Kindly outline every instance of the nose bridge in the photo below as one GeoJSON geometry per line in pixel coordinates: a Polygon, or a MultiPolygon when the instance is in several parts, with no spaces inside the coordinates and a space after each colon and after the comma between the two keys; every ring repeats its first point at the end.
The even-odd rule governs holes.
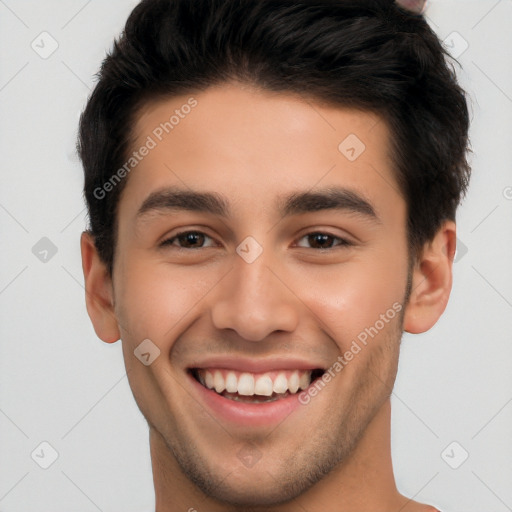
{"type": "MultiPolygon", "coordinates": [[[[244,253],[240,254],[240,250],[248,247],[242,243],[236,250],[239,254],[235,256],[233,266],[221,291],[212,306],[212,321],[217,329],[233,329],[243,338],[252,341],[262,340],[274,331],[293,331],[298,324],[299,314],[298,301],[278,277],[279,271],[271,254],[267,251],[263,251],[254,259],[244,257],[244,253]]],[[[249,247],[249,252],[254,248],[249,247]]]]}

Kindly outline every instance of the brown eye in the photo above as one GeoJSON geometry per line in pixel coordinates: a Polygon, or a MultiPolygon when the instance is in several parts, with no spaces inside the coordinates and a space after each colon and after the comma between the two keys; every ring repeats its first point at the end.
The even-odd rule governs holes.
{"type": "Polygon", "coordinates": [[[178,246],[178,248],[187,249],[192,249],[203,248],[203,245],[207,239],[211,239],[210,237],[201,232],[197,231],[189,231],[180,233],[173,237],[166,240],[161,243],[161,246],[178,246]]]}
{"type": "MultiPolygon", "coordinates": [[[[350,242],[342,238],[326,233],[319,232],[316,232],[305,235],[301,240],[306,239],[311,248],[316,249],[332,249],[338,246],[348,246],[352,245],[350,242]],[[335,241],[339,241],[340,243],[335,244],[335,241]]],[[[304,245],[297,244],[301,247],[304,247],[304,245]]]]}

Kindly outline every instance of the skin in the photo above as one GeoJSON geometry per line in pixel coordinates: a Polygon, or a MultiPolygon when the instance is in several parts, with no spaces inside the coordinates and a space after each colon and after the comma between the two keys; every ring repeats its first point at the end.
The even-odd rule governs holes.
{"type": "MultiPolygon", "coordinates": [[[[455,223],[446,220],[412,267],[412,291],[406,303],[407,270],[406,203],[399,190],[388,154],[390,134],[384,121],[372,113],[328,106],[293,95],[258,90],[247,85],[229,83],[193,95],[199,104],[131,171],[118,207],[118,238],[112,279],[97,254],[91,235],[83,233],[81,243],[88,312],[98,336],[109,344],[121,338],[128,378],[136,400],[149,425],[157,511],[259,511],[430,512],[436,509],[401,496],[396,487],[392,470],[390,440],[390,396],[396,373],[402,332],[419,333],[431,329],[445,309],[452,285],[452,265],[455,249],[455,223]],[[258,359],[291,356],[320,363],[325,369],[346,352],[357,335],[376,322],[396,302],[403,307],[313,400],[291,413],[278,427],[241,428],[208,413],[191,388],[185,369],[206,354],[243,356],[258,359]],[[360,193],[372,204],[380,220],[376,222],[350,211],[324,210],[283,218],[276,209],[277,196],[320,189],[340,185],[360,193]],[[187,211],[159,211],[137,221],[136,211],[151,192],[167,186],[220,193],[231,206],[232,216],[226,219],[207,213],[187,211]],[[366,150],[352,163],[337,148],[351,132],[364,142],[366,150]],[[160,356],[147,367],[134,356],[134,349],[147,337],[160,349],[160,356]],[[249,265],[234,250],[249,235],[263,247],[263,253],[249,265]],[[247,445],[256,449],[262,458],[250,468],[244,466],[236,453],[247,445]],[[173,236],[186,230],[207,234],[193,248],[173,236]],[[320,231],[331,235],[322,251],[307,234],[320,231]],[[351,241],[352,246],[340,246],[338,237],[351,241]],[[158,246],[168,238],[171,245],[158,246]]],[[[192,95],[148,103],[140,113],[134,130],[139,148],[154,129],[192,95]]]]}

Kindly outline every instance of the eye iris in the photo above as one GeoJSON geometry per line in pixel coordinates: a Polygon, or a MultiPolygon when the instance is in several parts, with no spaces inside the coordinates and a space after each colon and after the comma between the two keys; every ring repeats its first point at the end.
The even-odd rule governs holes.
{"type": "Polygon", "coordinates": [[[194,232],[190,232],[179,236],[179,239],[180,243],[185,245],[194,247],[195,246],[201,246],[204,242],[204,237],[205,236],[200,233],[194,232]]]}
{"type": "MultiPolygon", "coordinates": [[[[201,247],[205,241],[205,235],[199,232],[188,232],[182,234],[177,237],[179,241],[180,245],[194,248],[201,247]]],[[[322,233],[313,233],[308,235],[308,240],[312,247],[323,249],[332,247],[334,239],[334,237],[330,235],[322,233]]]]}
{"type": "Polygon", "coordinates": [[[331,247],[332,243],[325,243],[330,241],[332,242],[332,238],[330,235],[319,233],[314,233],[309,235],[309,240],[312,246],[313,247],[326,248],[331,247]]]}

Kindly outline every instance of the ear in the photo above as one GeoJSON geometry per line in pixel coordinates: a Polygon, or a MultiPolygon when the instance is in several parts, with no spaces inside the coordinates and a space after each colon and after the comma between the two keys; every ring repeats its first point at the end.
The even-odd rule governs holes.
{"type": "Polygon", "coordinates": [[[415,334],[425,332],[434,326],[446,308],[451,290],[452,284],[452,266],[456,248],[456,224],[452,221],[445,221],[433,239],[424,246],[421,256],[416,262],[413,270],[411,294],[404,315],[404,331],[415,334]]]}
{"type": "Polygon", "coordinates": [[[105,342],[112,343],[120,339],[120,335],[118,326],[114,311],[113,300],[113,292],[112,281],[109,275],[105,264],[101,261],[96,248],[93,237],[87,232],[83,232],[81,236],[81,245],[82,265],[84,276],[86,295],[86,307],[96,333],[99,338],[105,342]]]}
{"type": "Polygon", "coordinates": [[[396,0],[396,3],[403,8],[412,12],[416,14],[420,14],[424,12],[426,7],[426,0],[396,0]]]}

